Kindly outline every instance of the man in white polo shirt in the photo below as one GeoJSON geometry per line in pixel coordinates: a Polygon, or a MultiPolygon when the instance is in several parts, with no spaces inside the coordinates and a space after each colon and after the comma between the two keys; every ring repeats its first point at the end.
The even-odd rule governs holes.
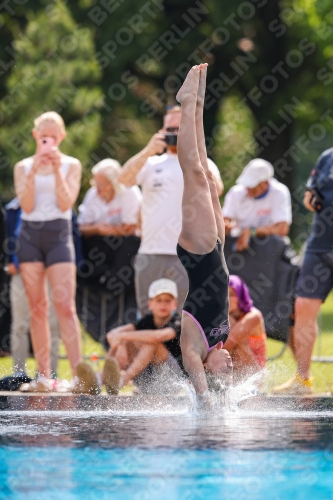
{"type": "Polygon", "coordinates": [[[292,220],[291,199],[289,189],[283,184],[274,179],[274,170],[272,165],[265,160],[258,158],[249,162],[236,182],[236,186],[233,186],[226,195],[223,209],[223,213],[225,221],[226,233],[238,237],[236,244],[237,251],[242,251],[248,248],[251,236],[264,237],[270,235],[277,235],[282,237],[288,235],[290,225],[292,220]]]}
{"type": "MultiPolygon", "coordinates": [[[[183,189],[183,177],[177,154],[176,140],[173,140],[174,144],[170,144],[177,134],[180,125],[181,109],[178,105],[167,111],[164,117],[163,128],[153,136],[145,148],[126,162],[119,177],[119,181],[128,186],[141,185],[143,195],[141,211],[141,245],[135,260],[135,274],[136,292],[138,307],[142,315],[148,314],[148,287],[154,281],[163,277],[176,281],[178,289],[178,311],[181,311],[188,289],[188,278],[176,254],[176,247],[181,228],[181,208],[183,189]],[[165,139],[167,135],[171,137],[167,144],[165,139]]],[[[218,167],[209,159],[209,165],[216,179],[219,195],[223,194],[223,186],[218,167]]]]}

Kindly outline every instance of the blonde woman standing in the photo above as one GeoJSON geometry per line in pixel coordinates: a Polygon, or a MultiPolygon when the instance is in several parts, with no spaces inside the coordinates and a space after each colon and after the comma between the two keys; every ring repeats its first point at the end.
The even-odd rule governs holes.
{"type": "Polygon", "coordinates": [[[61,334],[71,366],[73,377],[80,376],[75,379],[74,392],[94,392],[95,383],[94,374],[90,367],[81,361],[81,346],[80,329],[75,304],[76,276],[75,258],[71,226],[71,211],[79,192],[81,176],[81,165],[78,159],[61,154],[59,146],[66,135],[63,119],[56,112],[46,112],[34,120],[33,136],[36,141],[36,151],[34,155],[17,163],[14,170],[15,189],[22,209],[22,224],[19,237],[18,258],[30,309],[30,326],[33,348],[38,368],[38,376],[32,385],[32,389],[41,392],[47,392],[53,389],[53,383],[50,379],[50,331],[48,321],[48,303],[46,289],[46,278],[49,282],[56,313],[58,318],[61,334]]]}

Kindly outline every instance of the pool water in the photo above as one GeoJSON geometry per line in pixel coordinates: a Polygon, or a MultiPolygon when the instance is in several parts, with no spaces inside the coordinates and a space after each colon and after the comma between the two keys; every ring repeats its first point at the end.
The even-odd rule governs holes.
{"type": "Polygon", "coordinates": [[[191,450],[144,450],[136,448],[117,449],[71,448],[17,448],[2,449],[1,460],[1,499],[75,499],[84,498],[133,500],[134,499],[222,499],[245,499],[254,498],[278,500],[287,499],[324,499],[333,498],[333,454],[325,451],[287,451],[191,450]]]}
{"type": "Polygon", "coordinates": [[[333,499],[333,410],[319,410],[315,405],[306,411],[290,409],[238,409],[208,416],[200,416],[187,408],[171,407],[150,413],[133,407],[131,412],[95,411],[0,411],[0,499],[52,499],[178,500],[223,499],[228,500],[257,499],[274,500],[333,499]]]}

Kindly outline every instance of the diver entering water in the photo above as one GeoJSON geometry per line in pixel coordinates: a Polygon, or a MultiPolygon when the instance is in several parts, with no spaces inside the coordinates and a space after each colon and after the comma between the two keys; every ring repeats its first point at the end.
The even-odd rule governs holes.
{"type": "Polygon", "coordinates": [[[184,188],[182,204],[182,229],[178,240],[177,253],[189,276],[189,292],[184,305],[182,317],[182,325],[180,341],[184,366],[198,395],[204,400],[208,397],[208,385],[205,372],[227,381],[232,370],[232,362],[229,353],[222,348],[229,334],[228,303],[228,273],[223,253],[223,247],[225,236],[223,217],[214,179],[208,167],[203,124],[203,112],[206,83],[207,64],[202,64],[191,68],[176,98],[182,105],[181,121],[178,138],[178,155],[184,178],[184,188]]]}

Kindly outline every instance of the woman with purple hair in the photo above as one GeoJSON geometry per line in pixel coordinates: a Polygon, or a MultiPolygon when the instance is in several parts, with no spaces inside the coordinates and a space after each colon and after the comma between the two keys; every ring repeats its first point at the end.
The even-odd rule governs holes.
{"type": "Polygon", "coordinates": [[[236,376],[243,377],[254,373],[264,368],[266,364],[266,335],[263,317],[260,311],[254,307],[247,286],[241,278],[235,275],[230,275],[229,280],[229,311],[230,333],[228,338],[224,345],[224,349],[228,350],[233,360],[234,372],[236,376]]]}

